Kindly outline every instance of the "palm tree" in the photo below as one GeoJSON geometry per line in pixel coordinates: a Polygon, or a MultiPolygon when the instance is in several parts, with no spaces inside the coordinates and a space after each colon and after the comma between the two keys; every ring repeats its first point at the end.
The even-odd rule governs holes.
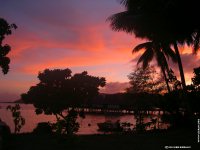
{"type": "Polygon", "coordinates": [[[170,46],[163,42],[151,41],[152,42],[147,42],[137,45],[133,50],[133,52],[137,52],[144,49],[145,51],[139,59],[138,61],[138,65],[139,63],[143,63],[143,68],[146,68],[148,66],[149,62],[153,60],[154,56],[155,57],[158,65],[160,67],[164,77],[167,87],[168,92],[170,92],[170,89],[168,79],[166,73],[167,72],[168,74],[169,70],[169,69],[166,57],[169,59],[169,57],[172,58],[172,61],[175,62],[177,61],[176,56],[174,52],[170,47],[170,46]]]}
{"type": "Polygon", "coordinates": [[[178,65],[181,79],[181,84],[182,82],[183,89],[186,89],[186,85],[184,73],[183,68],[182,62],[179,51],[177,44],[177,42],[174,42],[174,47],[176,54],[178,65]]]}
{"type": "Polygon", "coordinates": [[[194,36],[193,49],[193,53],[196,54],[197,54],[197,52],[200,48],[200,30],[199,30],[192,36],[194,36]]]}
{"type": "MultiPolygon", "coordinates": [[[[192,8],[191,12],[185,11],[189,3],[191,8],[197,7],[193,4],[198,4],[193,0],[188,3],[184,1],[162,0],[155,0],[151,1],[147,0],[121,0],[121,3],[126,7],[126,11],[119,13],[115,14],[108,18],[111,24],[112,29],[116,31],[124,31],[128,33],[134,33],[136,37],[153,41],[157,40],[166,41],[171,46],[173,45],[176,55],[182,83],[183,89],[187,88],[186,87],[185,79],[184,74],[182,63],[178,47],[180,43],[181,45],[186,44],[190,45],[194,43],[194,39],[198,39],[199,35],[194,37],[194,33],[196,33],[195,29],[199,27],[198,24],[193,25],[190,21],[186,22],[184,17],[190,17],[193,15],[192,20],[197,21],[193,19],[196,14],[193,14],[195,12],[192,8]]],[[[196,40],[197,45],[199,45],[198,40],[196,40]]]]}

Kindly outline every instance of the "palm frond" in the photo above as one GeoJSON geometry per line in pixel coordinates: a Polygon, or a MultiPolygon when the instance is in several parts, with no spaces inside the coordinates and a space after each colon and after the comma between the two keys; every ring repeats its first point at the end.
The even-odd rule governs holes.
{"type": "Polygon", "coordinates": [[[128,6],[129,2],[129,0],[118,0],[120,3],[121,4],[125,6],[126,8],[128,6]]]}
{"type": "Polygon", "coordinates": [[[169,60],[170,57],[173,62],[177,62],[177,57],[175,51],[174,53],[174,49],[173,51],[169,44],[162,44],[162,50],[164,54],[169,60]]]}
{"type": "Polygon", "coordinates": [[[119,1],[121,5],[126,6],[124,7],[128,10],[132,10],[136,8],[138,4],[138,0],[117,0],[119,1]]]}
{"type": "Polygon", "coordinates": [[[200,32],[197,32],[194,38],[193,48],[193,52],[195,55],[200,48],[200,32]]]}
{"type": "Polygon", "coordinates": [[[185,38],[185,43],[189,46],[191,46],[193,44],[194,40],[192,35],[188,35],[186,39],[185,38]]]}
{"type": "Polygon", "coordinates": [[[117,31],[123,31],[127,33],[131,33],[131,34],[135,32],[135,28],[137,28],[137,27],[140,23],[142,19],[143,15],[137,15],[135,14],[131,11],[123,11],[125,12],[121,12],[113,15],[109,17],[108,16],[107,20],[105,20],[110,22],[110,27],[111,25],[112,30],[117,31]]]}
{"type": "Polygon", "coordinates": [[[140,63],[143,63],[143,67],[144,69],[148,66],[149,62],[153,59],[154,55],[154,52],[152,48],[150,48],[146,49],[146,50],[139,59],[137,63],[138,66],[140,63]]]}
{"type": "MultiPolygon", "coordinates": [[[[129,12],[127,11],[123,12],[121,12],[113,15],[106,19],[108,20],[105,20],[110,22],[110,27],[111,25],[112,30],[117,31],[121,31],[121,30],[126,32],[128,31],[126,31],[128,27],[129,29],[131,25],[130,24],[129,12]]],[[[130,31],[130,29],[127,30],[130,31]]]]}
{"type": "Polygon", "coordinates": [[[153,42],[144,42],[146,43],[139,44],[132,50],[132,54],[133,53],[140,51],[142,49],[147,49],[152,48],[153,44],[153,42]]]}

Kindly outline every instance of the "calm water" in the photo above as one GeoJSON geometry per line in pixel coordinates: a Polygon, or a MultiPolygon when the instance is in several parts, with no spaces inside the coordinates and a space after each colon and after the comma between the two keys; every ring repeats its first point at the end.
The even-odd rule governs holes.
{"type": "MultiPolygon", "coordinates": [[[[118,120],[119,120],[122,122],[129,122],[133,124],[135,124],[135,120],[133,116],[133,115],[111,115],[95,114],[87,114],[85,119],[79,118],[78,117],[78,121],[80,124],[80,128],[78,132],[78,134],[97,134],[102,132],[98,132],[98,128],[97,123],[104,122],[110,120],[114,122],[118,120]],[[90,126],[87,125],[90,124],[90,126]]],[[[25,118],[26,124],[22,127],[21,132],[32,132],[32,131],[37,125],[37,123],[42,122],[55,122],[56,120],[54,116],[48,115],[36,115],[34,106],[30,104],[20,104],[21,108],[21,113],[24,118],[25,118]]],[[[12,133],[14,130],[14,124],[12,118],[11,112],[7,111],[6,108],[9,105],[13,105],[15,104],[5,103],[0,103],[0,118],[10,126],[12,133]]]]}

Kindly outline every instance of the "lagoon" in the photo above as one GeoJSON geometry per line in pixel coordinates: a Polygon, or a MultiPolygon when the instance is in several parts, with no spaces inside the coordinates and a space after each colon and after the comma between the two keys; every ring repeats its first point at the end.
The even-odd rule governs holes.
{"type": "MultiPolygon", "coordinates": [[[[100,134],[103,132],[98,131],[98,128],[97,123],[101,123],[106,121],[110,121],[115,122],[118,120],[120,120],[120,122],[130,122],[131,124],[135,124],[136,121],[133,115],[133,114],[108,114],[86,114],[86,116],[83,120],[83,118],[78,118],[78,122],[80,123],[80,128],[77,134],[100,134]]],[[[55,116],[51,115],[46,115],[42,114],[40,115],[36,115],[34,106],[31,104],[20,104],[21,108],[21,113],[24,118],[26,123],[25,124],[22,128],[20,132],[23,133],[32,132],[39,122],[55,122],[56,120],[55,116]]],[[[14,125],[12,115],[6,108],[9,105],[14,105],[14,103],[0,103],[0,116],[1,120],[7,123],[11,129],[12,132],[14,132],[14,125]]]]}

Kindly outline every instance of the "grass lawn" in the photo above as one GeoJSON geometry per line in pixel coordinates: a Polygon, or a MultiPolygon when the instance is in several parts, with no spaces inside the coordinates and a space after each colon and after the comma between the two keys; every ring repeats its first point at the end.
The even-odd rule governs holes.
{"type": "Polygon", "coordinates": [[[159,150],[166,149],[165,146],[191,146],[193,149],[200,150],[200,144],[197,144],[197,133],[189,131],[181,130],[176,131],[163,131],[158,133],[154,132],[155,133],[129,134],[123,134],[101,135],[81,135],[70,137],[63,137],[59,138],[55,136],[51,135],[38,135],[29,133],[25,134],[12,135],[12,136],[7,144],[7,148],[5,149],[12,150],[108,150],[144,150],[148,149],[153,150],[159,150]]]}

